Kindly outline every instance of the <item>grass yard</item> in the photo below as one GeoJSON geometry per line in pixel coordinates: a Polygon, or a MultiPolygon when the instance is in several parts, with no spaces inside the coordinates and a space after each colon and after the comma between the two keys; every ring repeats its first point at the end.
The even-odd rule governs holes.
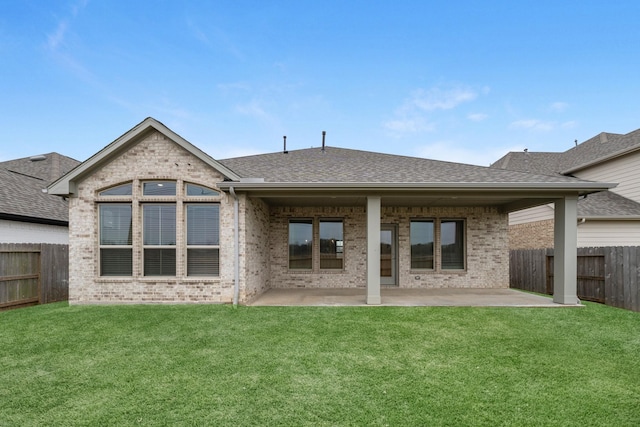
{"type": "Polygon", "coordinates": [[[0,313],[0,426],[60,425],[269,425],[318,426],[353,425],[394,426],[425,425],[640,426],[640,314],[590,303],[586,308],[528,309],[523,308],[421,307],[233,307],[216,305],[75,306],[59,303],[0,313]]]}

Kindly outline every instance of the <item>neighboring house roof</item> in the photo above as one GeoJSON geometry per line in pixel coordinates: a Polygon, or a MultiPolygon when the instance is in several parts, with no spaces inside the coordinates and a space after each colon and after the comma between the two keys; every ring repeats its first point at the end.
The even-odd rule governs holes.
{"type": "Polygon", "coordinates": [[[76,160],[54,152],[47,154],[0,162],[0,218],[19,221],[61,225],[68,225],[68,204],[63,198],[45,193],[48,185],[81,163],[76,160]]]}
{"type": "Polygon", "coordinates": [[[634,201],[610,191],[605,191],[588,195],[586,198],[579,200],[577,213],[579,218],[596,219],[607,219],[611,220],[620,219],[640,219],[640,203],[634,201]]]}
{"type": "Polygon", "coordinates": [[[510,152],[492,164],[492,168],[521,171],[525,172],[567,175],[591,165],[599,163],[633,151],[640,150],[640,129],[624,134],[602,133],[564,152],[510,152]]]}
{"type": "MultiPolygon", "coordinates": [[[[602,133],[564,152],[510,152],[491,165],[491,168],[535,173],[554,174],[561,176],[570,175],[592,165],[600,163],[640,149],[640,129],[626,134],[602,133]]],[[[592,195],[578,202],[578,216],[586,218],[618,219],[625,218],[640,219],[640,203],[608,191],[592,195]]]]}

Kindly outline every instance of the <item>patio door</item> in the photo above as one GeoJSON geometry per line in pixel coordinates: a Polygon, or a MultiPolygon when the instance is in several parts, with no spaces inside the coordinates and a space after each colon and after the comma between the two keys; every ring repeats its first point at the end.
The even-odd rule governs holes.
{"type": "Polygon", "coordinates": [[[381,285],[397,285],[397,244],[396,227],[393,225],[381,225],[380,238],[380,281],[381,285]]]}

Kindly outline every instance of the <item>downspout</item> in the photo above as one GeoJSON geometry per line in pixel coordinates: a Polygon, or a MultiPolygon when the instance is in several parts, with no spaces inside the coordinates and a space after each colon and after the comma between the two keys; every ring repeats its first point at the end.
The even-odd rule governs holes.
{"type": "Polygon", "coordinates": [[[239,202],[233,186],[229,186],[230,193],[234,199],[234,285],[233,306],[237,308],[239,296],[239,278],[240,274],[239,269],[239,202]]]}

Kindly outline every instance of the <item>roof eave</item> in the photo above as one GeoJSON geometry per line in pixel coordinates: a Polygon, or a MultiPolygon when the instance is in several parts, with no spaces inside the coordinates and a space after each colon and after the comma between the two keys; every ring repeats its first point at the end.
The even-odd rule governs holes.
{"type": "Polygon", "coordinates": [[[564,175],[568,175],[587,168],[596,165],[625,155],[636,151],[640,150],[640,145],[635,145],[635,146],[628,148],[623,149],[618,151],[601,157],[561,172],[564,175]]]}
{"type": "Polygon", "coordinates": [[[511,191],[515,190],[528,191],[534,191],[547,190],[557,192],[577,192],[582,195],[606,190],[616,187],[616,183],[586,182],[564,183],[518,183],[511,182],[503,183],[481,182],[474,183],[444,182],[394,183],[364,182],[237,182],[226,181],[216,184],[221,190],[228,190],[231,186],[235,190],[256,192],[265,191],[307,190],[312,191],[330,190],[343,191],[363,190],[370,191],[378,190],[383,191],[414,191],[418,190],[441,191],[511,191]]]}
{"type": "Polygon", "coordinates": [[[48,188],[49,194],[58,195],[68,195],[76,193],[75,181],[90,172],[125,146],[129,142],[136,139],[153,128],[163,134],[189,152],[231,180],[239,180],[240,178],[237,174],[211,157],[155,119],[148,117],[140,123],[68,173],[52,183],[48,188]]]}
{"type": "Polygon", "coordinates": [[[626,216],[614,215],[578,215],[579,220],[583,219],[587,221],[640,221],[640,215],[630,215],[626,216]]]}

